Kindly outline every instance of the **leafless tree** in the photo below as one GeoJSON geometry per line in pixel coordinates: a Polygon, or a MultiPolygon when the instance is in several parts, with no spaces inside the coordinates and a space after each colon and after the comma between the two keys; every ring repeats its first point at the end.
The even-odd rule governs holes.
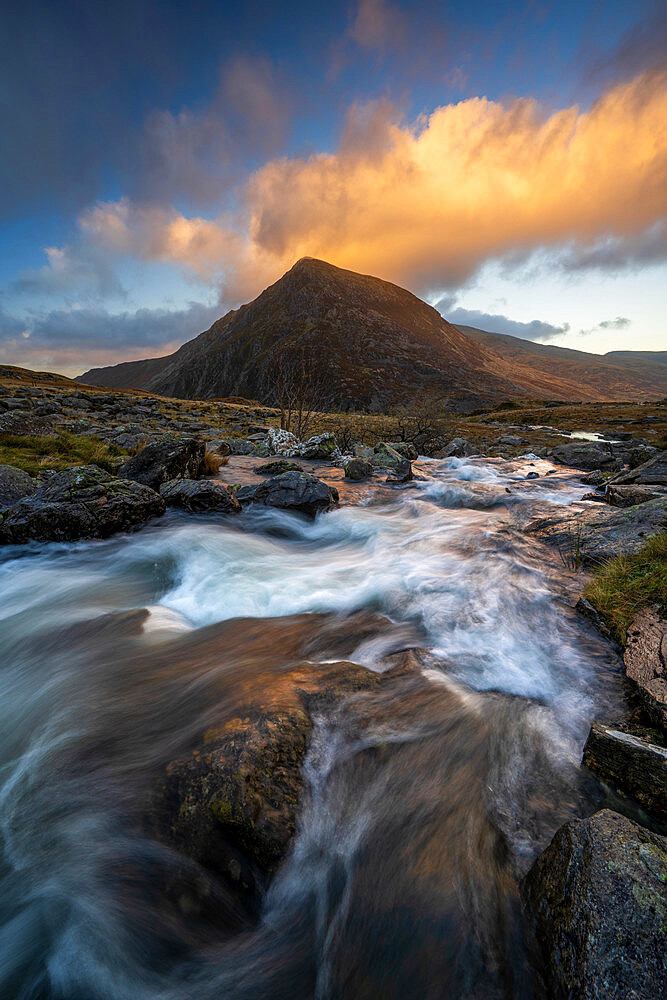
{"type": "Polygon", "coordinates": [[[293,433],[300,439],[304,437],[312,423],[315,414],[326,409],[331,397],[327,381],[320,367],[313,345],[295,345],[287,344],[278,350],[273,361],[270,377],[280,414],[280,424],[282,428],[293,433]]]}

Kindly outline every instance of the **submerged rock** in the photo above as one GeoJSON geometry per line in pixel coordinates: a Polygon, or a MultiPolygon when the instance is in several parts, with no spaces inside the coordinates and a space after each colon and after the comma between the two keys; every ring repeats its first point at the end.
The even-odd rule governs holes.
{"type": "Polygon", "coordinates": [[[34,493],[39,487],[40,483],[24,471],[9,465],[0,465],[0,509],[11,506],[19,500],[34,493]]]}
{"type": "Polygon", "coordinates": [[[309,473],[291,471],[284,473],[266,480],[253,489],[252,501],[283,509],[294,510],[312,516],[321,511],[327,510],[338,502],[338,491],[309,473]]]}
{"type": "Polygon", "coordinates": [[[558,549],[564,562],[572,568],[596,565],[615,556],[631,554],[640,548],[648,536],[659,530],[667,514],[667,497],[626,508],[618,509],[603,505],[581,507],[574,504],[566,508],[559,508],[547,516],[531,522],[523,529],[529,534],[558,549]]]}
{"type": "Polygon", "coordinates": [[[0,514],[0,542],[12,544],[39,541],[69,541],[82,538],[103,537],[135,527],[152,517],[164,513],[165,503],[161,496],[146,486],[114,477],[94,466],[78,466],[52,475],[47,483],[0,514]]]}
{"type": "Polygon", "coordinates": [[[176,438],[170,437],[147,446],[120,467],[118,474],[120,478],[134,481],[149,486],[157,491],[166,481],[178,478],[196,479],[202,472],[206,447],[204,441],[193,438],[176,438]]]}
{"type": "Polygon", "coordinates": [[[568,823],[557,832],[551,844],[535,863],[522,883],[522,896],[542,955],[550,996],[557,1000],[663,1000],[667,969],[667,951],[665,947],[665,928],[667,920],[667,840],[612,811],[604,810],[589,818],[568,823]]]}
{"type": "Polygon", "coordinates": [[[626,674],[636,687],[648,713],[659,726],[667,733],[667,621],[656,608],[649,608],[641,611],[633,620],[627,630],[627,644],[624,653],[624,661],[626,674]]]}
{"type": "Polygon", "coordinates": [[[168,506],[176,506],[192,512],[214,510],[237,514],[241,509],[240,503],[223,483],[213,480],[172,479],[163,484],[160,489],[160,494],[168,506]]]}
{"type": "Polygon", "coordinates": [[[632,796],[654,814],[667,819],[667,749],[636,736],[599,723],[593,723],[583,752],[583,764],[616,789],[632,796]]]}

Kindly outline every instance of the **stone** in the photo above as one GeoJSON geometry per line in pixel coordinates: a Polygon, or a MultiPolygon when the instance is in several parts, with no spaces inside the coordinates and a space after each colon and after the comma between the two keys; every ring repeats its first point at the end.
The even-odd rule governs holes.
{"type": "Polygon", "coordinates": [[[223,483],[209,479],[197,481],[190,479],[175,479],[165,482],[160,488],[160,494],[168,506],[176,506],[192,512],[198,512],[214,510],[229,513],[238,513],[241,509],[241,504],[223,483]]]}
{"type": "Polygon", "coordinates": [[[405,464],[397,468],[389,470],[385,481],[390,484],[401,484],[413,480],[413,474],[411,464],[406,458],[405,464]]]}
{"type": "Polygon", "coordinates": [[[338,453],[338,447],[336,438],[334,433],[326,432],[319,435],[313,436],[302,442],[298,450],[298,454],[302,457],[315,460],[329,460],[334,458],[338,453]]]}
{"type": "Polygon", "coordinates": [[[518,447],[526,443],[526,440],[516,435],[510,435],[506,434],[500,436],[497,440],[496,444],[514,447],[518,447]]]}
{"type": "Polygon", "coordinates": [[[612,477],[609,481],[609,485],[637,484],[642,485],[658,485],[667,486],[667,449],[639,465],[612,477]]]}
{"type": "Polygon", "coordinates": [[[562,465],[586,471],[591,471],[606,468],[616,468],[618,460],[610,443],[594,441],[571,441],[559,445],[550,451],[551,460],[562,465]]]}
{"type": "Polygon", "coordinates": [[[667,749],[642,738],[600,723],[593,723],[584,750],[582,763],[615,789],[633,797],[650,811],[662,819],[667,819],[667,749]]]}
{"type": "Polygon", "coordinates": [[[531,480],[539,478],[539,474],[535,471],[532,471],[528,472],[525,478],[528,480],[531,480]]]}
{"type": "Polygon", "coordinates": [[[628,507],[647,502],[665,494],[665,489],[661,487],[654,487],[630,484],[626,485],[612,485],[608,486],[604,495],[604,499],[611,505],[618,507],[628,507]]]}
{"type": "Polygon", "coordinates": [[[667,620],[662,616],[657,608],[647,608],[637,614],[627,629],[627,642],[623,657],[627,677],[635,685],[648,713],[657,724],[667,733],[667,620]]]}
{"type": "Polygon", "coordinates": [[[594,566],[617,555],[628,555],[638,550],[649,535],[659,530],[667,514],[667,497],[627,508],[619,509],[600,504],[573,504],[568,507],[559,508],[545,517],[534,520],[524,527],[525,532],[558,549],[564,562],[572,568],[583,566],[594,566]]]}
{"type": "Polygon", "coordinates": [[[605,477],[600,471],[595,471],[579,477],[581,483],[585,485],[594,486],[596,487],[602,485],[605,481],[605,477]]]}
{"type": "Polygon", "coordinates": [[[293,510],[312,516],[327,510],[338,502],[338,491],[309,473],[291,471],[281,474],[264,481],[254,488],[253,501],[282,509],[293,510]]]}
{"type": "Polygon", "coordinates": [[[0,434],[6,434],[22,436],[43,436],[52,434],[53,430],[51,417],[45,416],[38,416],[27,410],[15,410],[10,412],[0,413],[0,434]]]}
{"type": "Polygon", "coordinates": [[[294,457],[298,452],[299,442],[295,435],[288,431],[281,428],[271,428],[268,433],[267,438],[267,442],[270,454],[282,455],[286,457],[294,457]]]}
{"type": "Polygon", "coordinates": [[[538,858],[521,885],[522,897],[543,961],[549,997],[558,1000],[663,1000],[667,969],[665,930],[667,919],[667,839],[609,810],[600,811],[591,817],[567,823],[556,834],[548,849],[538,858]]]}
{"type": "Polygon", "coordinates": [[[461,437],[456,437],[449,442],[444,448],[434,452],[432,457],[439,459],[445,459],[451,457],[468,457],[475,454],[475,450],[465,438],[461,437]]]}
{"type": "Polygon", "coordinates": [[[404,466],[407,460],[390,445],[385,442],[380,442],[375,445],[373,454],[370,460],[374,467],[385,468],[398,468],[404,466]]]}
{"type": "Polygon", "coordinates": [[[254,501],[255,493],[258,487],[257,485],[251,484],[247,485],[234,488],[234,497],[242,504],[249,503],[254,501]]]}
{"type": "Polygon", "coordinates": [[[390,447],[391,447],[401,455],[411,461],[417,460],[419,452],[413,443],[408,441],[400,441],[398,442],[389,442],[390,447]]]}
{"type": "Polygon", "coordinates": [[[287,459],[279,459],[274,461],[266,463],[256,467],[254,471],[257,475],[272,476],[291,471],[302,472],[304,471],[302,467],[296,463],[292,462],[287,459]]]}
{"type": "Polygon", "coordinates": [[[343,467],[346,478],[354,481],[358,481],[369,478],[373,473],[373,465],[368,461],[362,458],[350,458],[344,462],[343,467]]]}
{"type": "Polygon", "coordinates": [[[222,442],[228,450],[224,451],[219,447],[220,454],[235,455],[250,455],[254,446],[253,442],[240,438],[225,438],[222,442]]]}
{"type": "Polygon", "coordinates": [[[24,471],[9,465],[0,465],[0,509],[10,507],[19,500],[34,493],[39,487],[39,482],[24,471]]]}
{"type": "Polygon", "coordinates": [[[114,477],[94,466],[79,466],[52,474],[46,484],[30,495],[20,500],[7,511],[0,512],[0,542],[7,544],[19,544],[31,541],[70,541],[82,538],[105,537],[115,532],[127,530],[165,512],[165,502],[159,495],[147,486],[114,477]]]}
{"type": "Polygon", "coordinates": [[[195,479],[202,474],[205,451],[205,443],[200,439],[167,437],[159,441],[148,445],[121,466],[118,472],[120,478],[132,480],[159,490],[163,483],[174,478],[190,478],[195,479]]]}

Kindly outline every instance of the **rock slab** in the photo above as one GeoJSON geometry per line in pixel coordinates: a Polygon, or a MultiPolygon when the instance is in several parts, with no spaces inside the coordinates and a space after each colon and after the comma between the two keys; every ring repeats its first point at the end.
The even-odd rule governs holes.
{"type": "Polygon", "coordinates": [[[20,544],[32,541],[70,541],[83,538],[106,537],[116,532],[133,528],[151,518],[165,513],[165,501],[149,487],[114,477],[94,466],[78,466],[54,474],[44,486],[0,514],[0,542],[8,544],[20,544]]]}
{"type": "Polygon", "coordinates": [[[176,506],[191,512],[200,512],[213,510],[229,513],[238,513],[241,509],[240,503],[223,483],[213,480],[172,479],[163,484],[160,489],[160,494],[168,506],[176,506]]]}
{"type": "Polygon", "coordinates": [[[148,445],[120,467],[117,474],[121,478],[144,484],[158,491],[164,482],[177,478],[195,479],[201,474],[206,447],[204,441],[193,438],[166,438],[161,441],[148,445]]]}
{"type": "Polygon", "coordinates": [[[641,611],[632,621],[627,631],[627,642],[624,657],[626,674],[636,687],[650,716],[667,734],[667,621],[656,608],[649,608],[641,611]]]}
{"type": "Polygon", "coordinates": [[[543,960],[550,998],[560,1000],[663,1000],[667,970],[667,950],[665,946],[665,928],[667,924],[667,840],[610,810],[603,810],[592,817],[567,823],[556,834],[548,849],[539,857],[522,883],[522,896],[543,960]]]}
{"type": "Polygon", "coordinates": [[[656,816],[667,819],[667,749],[633,735],[599,723],[593,723],[583,753],[583,764],[616,789],[632,796],[656,816]]]}

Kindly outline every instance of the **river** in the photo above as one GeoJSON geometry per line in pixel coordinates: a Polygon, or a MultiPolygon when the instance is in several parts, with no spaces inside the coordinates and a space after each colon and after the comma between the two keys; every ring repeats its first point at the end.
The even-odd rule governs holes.
{"type": "Polygon", "coordinates": [[[403,488],[372,492],[362,504],[342,506],[312,521],[268,508],[249,508],[238,518],[172,513],[135,534],[100,541],[7,548],[0,553],[0,840],[0,996],[30,1000],[231,1000],[531,998],[541,995],[520,912],[517,882],[563,821],[593,811],[599,791],[578,765],[591,719],[614,712],[623,699],[617,654],[572,609],[577,580],[518,527],[532,515],[580,498],[587,489],[543,460],[451,460],[414,463],[422,479],[403,488]],[[395,627],[364,636],[342,655],[375,671],[384,670],[392,651],[418,645],[420,670],[354,708],[319,717],[305,767],[306,791],[291,852],[269,888],[256,926],[232,936],[171,906],[160,889],[174,853],[145,833],[135,817],[152,780],[205,726],[243,662],[230,647],[185,663],[182,650],[240,617],[239,633],[269,657],[275,652],[275,617],[302,630],[320,663],[342,656],[326,636],[345,634],[346,623],[381,614],[395,627]]]}

